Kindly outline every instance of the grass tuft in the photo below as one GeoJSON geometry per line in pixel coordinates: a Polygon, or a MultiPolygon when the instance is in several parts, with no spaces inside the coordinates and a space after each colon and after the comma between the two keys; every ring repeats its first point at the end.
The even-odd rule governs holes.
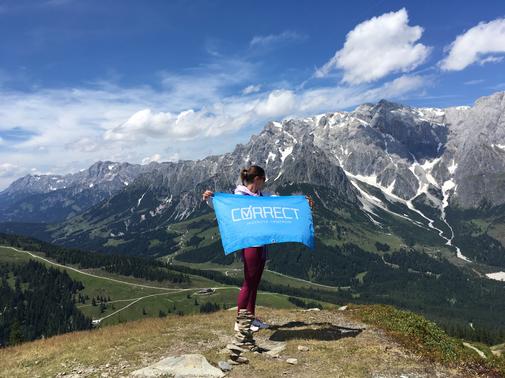
{"type": "Polygon", "coordinates": [[[477,373],[489,376],[505,377],[505,357],[488,355],[486,359],[478,356],[476,352],[464,346],[462,340],[448,336],[436,323],[428,320],[422,316],[409,311],[401,310],[392,306],[379,304],[375,305],[354,305],[350,304],[349,310],[353,317],[373,326],[383,329],[406,348],[429,360],[451,366],[464,366],[477,373]]]}

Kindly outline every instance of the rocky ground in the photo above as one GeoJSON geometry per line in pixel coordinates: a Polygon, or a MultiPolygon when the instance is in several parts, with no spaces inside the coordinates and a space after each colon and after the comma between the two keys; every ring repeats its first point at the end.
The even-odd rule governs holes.
{"type": "Polygon", "coordinates": [[[255,334],[256,343],[267,350],[263,352],[245,352],[250,363],[238,365],[227,366],[228,354],[226,347],[232,340],[235,310],[221,311],[213,314],[149,319],[112,326],[92,331],[68,334],[0,350],[0,377],[29,377],[95,377],[170,376],[178,364],[193,369],[200,367],[206,371],[207,376],[248,377],[462,377],[474,375],[457,368],[450,368],[423,359],[413,351],[406,350],[384,331],[353,320],[348,310],[325,310],[319,311],[261,309],[257,311],[259,316],[273,327],[255,334]]]}

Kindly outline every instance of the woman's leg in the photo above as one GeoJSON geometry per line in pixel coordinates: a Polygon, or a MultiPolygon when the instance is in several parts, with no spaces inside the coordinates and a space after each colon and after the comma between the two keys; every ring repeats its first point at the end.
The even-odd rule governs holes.
{"type": "Polygon", "coordinates": [[[245,308],[254,314],[254,302],[250,300],[254,297],[255,302],[256,292],[264,265],[263,256],[261,247],[252,247],[243,249],[244,275],[244,280],[237,299],[237,310],[243,309],[245,308]]]}
{"type": "MultiPolygon", "coordinates": [[[[258,269],[256,275],[255,281],[254,290],[252,290],[249,296],[249,300],[247,305],[247,309],[253,314],[255,314],[255,310],[257,291],[258,290],[265,264],[265,260],[266,259],[262,258],[258,269]]],[[[264,253],[264,251],[261,251],[261,253],[264,253]]]]}

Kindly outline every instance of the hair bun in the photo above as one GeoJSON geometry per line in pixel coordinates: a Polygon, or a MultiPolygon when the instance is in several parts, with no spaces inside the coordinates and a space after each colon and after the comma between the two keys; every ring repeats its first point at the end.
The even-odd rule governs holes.
{"type": "Polygon", "coordinates": [[[254,178],[258,176],[263,177],[265,177],[265,174],[264,169],[256,165],[251,165],[250,167],[246,168],[242,168],[240,171],[240,177],[243,184],[245,184],[253,182],[254,178]]]}

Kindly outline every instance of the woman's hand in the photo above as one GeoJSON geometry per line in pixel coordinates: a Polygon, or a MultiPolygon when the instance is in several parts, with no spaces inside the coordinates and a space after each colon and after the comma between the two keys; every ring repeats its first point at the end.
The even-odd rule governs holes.
{"type": "Polygon", "coordinates": [[[310,196],[309,195],[305,195],[305,196],[307,199],[311,208],[315,207],[314,206],[314,202],[310,196]]]}
{"type": "Polygon", "coordinates": [[[209,190],[206,190],[202,195],[202,200],[206,200],[214,194],[213,191],[209,190]]]}

